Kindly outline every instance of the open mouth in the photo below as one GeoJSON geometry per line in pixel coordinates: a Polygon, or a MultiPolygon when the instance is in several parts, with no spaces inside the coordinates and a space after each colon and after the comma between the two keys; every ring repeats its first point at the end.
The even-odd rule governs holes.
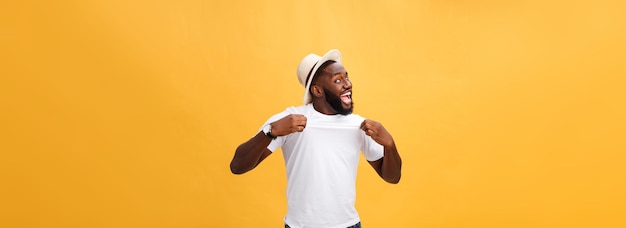
{"type": "Polygon", "coordinates": [[[351,95],[352,93],[350,91],[345,93],[341,95],[340,94],[340,98],[343,104],[347,105],[351,105],[352,103],[351,95]]]}

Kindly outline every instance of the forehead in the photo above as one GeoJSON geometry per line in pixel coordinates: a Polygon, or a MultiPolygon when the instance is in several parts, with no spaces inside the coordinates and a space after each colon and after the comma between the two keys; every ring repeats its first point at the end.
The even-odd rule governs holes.
{"type": "Polygon", "coordinates": [[[324,68],[323,72],[327,75],[333,76],[339,74],[347,74],[347,72],[343,66],[342,64],[336,62],[329,65],[325,68],[324,68]]]}

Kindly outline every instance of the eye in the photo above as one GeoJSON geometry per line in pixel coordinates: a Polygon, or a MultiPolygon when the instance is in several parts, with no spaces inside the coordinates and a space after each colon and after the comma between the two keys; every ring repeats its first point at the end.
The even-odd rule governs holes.
{"type": "Polygon", "coordinates": [[[338,83],[342,82],[341,81],[341,79],[337,79],[333,82],[338,83]]]}

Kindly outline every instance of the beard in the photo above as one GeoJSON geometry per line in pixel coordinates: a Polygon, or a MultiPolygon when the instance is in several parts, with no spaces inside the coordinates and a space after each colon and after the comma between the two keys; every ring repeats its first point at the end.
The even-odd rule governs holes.
{"type": "Polygon", "coordinates": [[[324,88],[325,95],[327,103],[329,103],[332,108],[340,114],[343,115],[348,115],[352,113],[353,112],[354,102],[352,102],[351,107],[347,109],[343,107],[343,104],[340,98],[324,88]]]}

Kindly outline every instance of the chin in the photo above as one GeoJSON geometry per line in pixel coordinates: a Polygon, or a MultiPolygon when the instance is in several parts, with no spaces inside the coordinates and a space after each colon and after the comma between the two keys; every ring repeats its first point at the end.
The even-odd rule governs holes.
{"type": "Polygon", "coordinates": [[[348,106],[350,107],[344,107],[342,108],[344,109],[340,110],[339,114],[344,115],[348,115],[353,113],[353,107],[354,107],[351,103],[351,105],[348,106]]]}

